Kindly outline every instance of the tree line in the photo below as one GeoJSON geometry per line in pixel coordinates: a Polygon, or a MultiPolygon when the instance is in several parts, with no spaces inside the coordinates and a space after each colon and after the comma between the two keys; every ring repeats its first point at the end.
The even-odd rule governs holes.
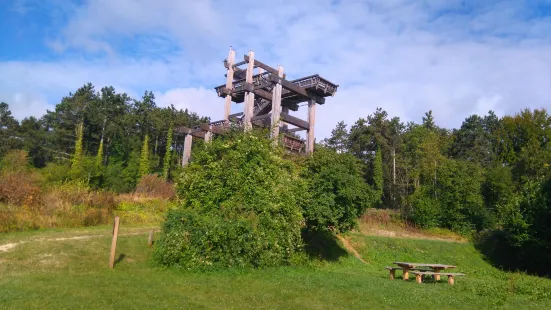
{"type": "Polygon", "coordinates": [[[7,103],[0,103],[0,158],[11,150],[20,149],[27,151],[32,165],[37,168],[42,168],[52,181],[65,181],[69,179],[81,179],[96,188],[104,188],[119,192],[132,191],[140,177],[149,173],[158,173],[169,179],[179,170],[184,138],[174,134],[174,129],[180,126],[191,127],[210,120],[187,110],[176,109],[173,105],[164,108],[156,106],[154,94],[150,91],[146,91],[141,99],[133,99],[124,93],[119,93],[112,87],[104,87],[98,91],[89,83],[62,98],[53,111],[48,110],[41,118],[28,117],[19,122],[12,116],[7,103]]]}
{"type": "Polygon", "coordinates": [[[420,124],[409,122],[405,124],[397,117],[391,117],[379,107],[372,115],[358,119],[350,128],[343,122],[338,123],[330,137],[322,141],[323,145],[340,153],[351,153],[364,164],[364,179],[379,193],[378,207],[399,210],[404,217],[425,228],[444,227],[461,233],[486,232],[499,237],[503,246],[500,253],[496,253],[498,246],[494,243],[486,248],[505,266],[547,273],[544,266],[551,257],[551,180],[551,117],[545,109],[524,109],[516,114],[499,117],[491,110],[484,116],[472,115],[466,118],[459,129],[447,129],[436,126],[432,110],[426,113],[420,124]]]}

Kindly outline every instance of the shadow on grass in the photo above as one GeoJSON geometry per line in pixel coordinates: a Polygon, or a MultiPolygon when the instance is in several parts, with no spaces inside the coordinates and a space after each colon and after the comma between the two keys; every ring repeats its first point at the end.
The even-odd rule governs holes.
{"type": "Polygon", "coordinates": [[[328,232],[314,231],[303,230],[302,235],[303,239],[306,245],[305,249],[307,254],[312,258],[324,260],[329,261],[337,261],[341,257],[348,255],[347,251],[340,246],[336,237],[332,234],[328,232]]]}
{"type": "Polygon", "coordinates": [[[115,261],[115,265],[123,261],[126,256],[125,254],[120,254],[119,256],[115,261]]]}

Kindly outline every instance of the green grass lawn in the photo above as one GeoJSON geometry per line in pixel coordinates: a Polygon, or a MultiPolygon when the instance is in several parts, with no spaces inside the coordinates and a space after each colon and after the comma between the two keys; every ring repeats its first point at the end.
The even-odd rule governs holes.
{"type": "Polygon", "coordinates": [[[369,264],[364,264],[354,257],[346,255],[334,261],[317,263],[307,267],[289,267],[258,270],[235,270],[205,273],[196,273],[160,268],[151,263],[152,248],[147,248],[147,228],[134,227],[121,229],[117,256],[121,258],[114,271],[107,269],[111,227],[93,228],[5,234],[0,235],[0,246],[10,243],[24,241],[7,252],[0,252],[0,309],[177,309],[181,308],[208,309],[232,308],[239,309],[366,309],[392,309],[403,308],[446,309],[459,308],[482,309],[495,308],[540,309],[551,308],[551,280],[514,273],[501,272],[487,264],[469,243],[464,243],[365,236],[358,233],[350,233],[347,238],[369,264]],[[414,281],[388,280],[388,272],[383,268],[396,260],[455,264],[459,266],[458,271],[466,273],[466,277],[456,279],[456,286],[447,285],[445,277],[440,283],[429,282],[419,285],[414,281]],[[86,239],[59,239],[71,237],[95,235],[86,239]]]}

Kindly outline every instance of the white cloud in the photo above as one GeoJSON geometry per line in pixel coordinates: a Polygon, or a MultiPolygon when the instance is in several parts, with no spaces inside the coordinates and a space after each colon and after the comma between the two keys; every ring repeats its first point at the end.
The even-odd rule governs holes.
{"type": "Polygon", "coordinates": [[[165,92],[155,92],[155,99],[158,106],[165,107],[172,105],[178,109],[187,109],[190,111],[198,113],[201,116],[209,116],[213,122],[215,121],[223,119],[224,105],[224,100],[218,97],[213,89],[207,89],[200,87],[202,88],[178,88],[169,90],[165,92]]]}
{"type": "MultiPolygon", "coordinates": [[[[94,55],[105,53],[111,55],[93,60],[66,60],[51,62],[0,62],[0,92],[10,97],[20,93],[39,94],[51,104],[58,98],[88,81],[97,86],[111,85],[138,97],[147,89],[157,90],[157,102],[161,105],[175,104],[216,120],[222,117],[223,102],[211,88],[224,82],[222,61],[230,44],[236,48],[238,60],[249,49],[253,49],[259,60],[274,66],[282,64],[290,79],[316,73],[340,85],[337,94],[317,109],[318,118],[316,136],[320,139],[328,135],[338,121],[343,120],[349,125],[373,112],[378,106],[405,121],[419,121],[426,111],[432,110],[439,126],[458,127],[464,118],[473,113],[483,114],[492,108],[499,115],[516,112],[525,107],[538,108],[551,106],[551,17],[531,18],[528,9],[518,1],[467,4],[463,1],[415,1],[411,0],[375,1],[343,1],[332,7],[329,0],[312,0],[298,1],[274,0],[268,4],[250,0],[237,2],[217,1],[196,1],[96,0],[66,9],[70,18],[58,37],[50,38],[50,45],[58,51],[73,50],[94,55]],[[121,42],[132,42],[132,54],[128,54],[121,42]]],[[[234,105],[234,111],[240,111],[243,106],[234,105]]]]}
{"type": "Polygon", "coordinates": [[[49,104],[45,98],[39,94],[35,93],[18,93],[6,94],[0,93],[0,102],[4,102],[9,103],[10,110],[13,116],[17,119],[21,119],[32,116],[39,118],[43,115],[46,109],[53,109],[53,106],[49,104]]]}

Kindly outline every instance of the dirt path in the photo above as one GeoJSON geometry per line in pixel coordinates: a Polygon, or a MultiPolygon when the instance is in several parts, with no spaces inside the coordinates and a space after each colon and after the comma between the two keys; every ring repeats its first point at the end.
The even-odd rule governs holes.
{"type": "Polygon", "coordinates": [[[363,263],[366,264],[368,264],[355,249],[350,243],[349,241],[340,235],[337,235],[337,237],[342,243],[346,250],[351,253],[363,263]]]}
{"type": "MultiPolygon", "coordinates": [[[[111,236],[111,234],[95,234],[91,235],[83,235],[71,237],[44,238],[38,239],[34,239],[27,241],[23,241],[8,243],[0,246],[0,252],[7,252],[15,248],[21,244],[32,242],[43,241],[57,241],[78,240],[82,240],[101,237],[111,236]]],[[[124,236],[137,235],[147,233],[152,230],[150,229],[146,230],[127,233],[120,233],[119,236],[124,236]]],[[[153,229],[154,232],[159,232],[161,229],[153,229]]]]}
{"type": "Polygon", "coordinates": [[[0,252],[6,252],[18,246],[18,245],[23,242],[18,242],[20,243],[10,243],[2,245],[0,245],[0,252]]]}

